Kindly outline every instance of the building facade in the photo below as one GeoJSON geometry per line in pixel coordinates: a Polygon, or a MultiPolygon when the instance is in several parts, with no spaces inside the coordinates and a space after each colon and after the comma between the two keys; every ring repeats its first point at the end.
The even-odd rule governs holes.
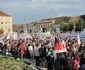
{"type": "Polygon", "coordinates": [[[5,32],[2,34],[6,35],[8,33],[12,34],[12,17],[9,15],[1,11],[0,12],[0,29],[1,29],[5,32]]]}
{"type": "Polygon", "coordinates": [[[35,28],[35,32],[39,32],[40,31],[44,32],[51,31],[52,27],[55,22],[55,19],[45,19],[43,20],[42,20],[38,22],[36,22],[35,28]]]}
{"type": "Polygon", "coordinates": [[[20,33],[24,33],[24,24],[13,24],[13,32],[16,32],[20,34],[20,33]]]}
{"type": "Polygon", "coordinates": [[[70,18],[71,17],[63,16],[62,17],[58,17],[56,18],[54,26],[56,30],[56,33],[60,34],[61,33],[60,28],[60,24],[63,22],[68,23],[68,22],[70,18]]]}
{"type": "Polygon", "coordinates": [[[36,28],[36,22],[32,22],[28,24],[27,25],[27,29],[28,33],[33,34],[35,34],[35,29],[36,31],[35,26],[36,28]]]}

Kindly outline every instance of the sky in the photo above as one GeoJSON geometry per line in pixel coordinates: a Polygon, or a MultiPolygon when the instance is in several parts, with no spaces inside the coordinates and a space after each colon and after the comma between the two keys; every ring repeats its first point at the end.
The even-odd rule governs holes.
{"type": "Polygon", "coordinates": [[[12,16],[13,22],[13,24],[23,24],[24,22],[24,18],[26,18],[26,23],[28,23],[38,21],[45,18],[50,18],[64,16],[69,16],[84,15],[85,13],[85,7],[84,9],[85,5],[85,0],[0,0],[0,10],[1,10],[6,13],[12,16]]]}

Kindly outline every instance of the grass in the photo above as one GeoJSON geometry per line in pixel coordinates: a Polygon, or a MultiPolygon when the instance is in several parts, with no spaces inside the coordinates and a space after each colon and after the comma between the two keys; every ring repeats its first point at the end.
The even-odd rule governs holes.
{"type": "Polygon", "coordinates": [[[0,56],[0,70],[31,70],[29,65],[25,64],[24,62],[20,60],[16,60],[12,57],[10,57],[0,56]]]}

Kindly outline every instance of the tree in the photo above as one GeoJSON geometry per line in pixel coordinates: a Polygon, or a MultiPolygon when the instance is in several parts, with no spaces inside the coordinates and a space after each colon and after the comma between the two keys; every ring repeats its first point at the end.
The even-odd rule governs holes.
{"type": "Polygon", "coordinates": [[[77,24],[76,22],[76,26],[75,31],[78,32],[76,31],[81,31],[81,27],[80,20],[77,24]]]}
{"type": "Polygon", "coordinates": [[[65,25],[63,20],[60,24],[60,31],[64,32],[64,29],[65,25]]]}
{"type": "Polygon", "coordinates": [[[63,22],[60,23],[60,31],[64,32],[71,31],[72,31],[73,27],[73,23],[69,22],[67,23],[63,21],[63,22]]]}
{"type": "Polygon", "coordinates": [[[68,30],[68,24],[66,23],[64,23],[64,30],[63,28],[64,31],[62,32],[67,32],[68,30]]]}
{"type": "Polygon", "coordinates": [[[0,34],[3,34],[4,31],[1,29],[0,30],[0,34]]]}
{"type": "Polygon", "coordinates": [[[74,30],[79,31],[83,31],[83,30],[85,27],[85,22],[81,19],[83,18],[79,18],[79,20],[76,24],[76,29],[74,30]]]}
{"type": "Polygon", "coordinates": [[[72,22],[68,22],[68,31],[72,31],[73,29],[73,23],[72,22]]]}

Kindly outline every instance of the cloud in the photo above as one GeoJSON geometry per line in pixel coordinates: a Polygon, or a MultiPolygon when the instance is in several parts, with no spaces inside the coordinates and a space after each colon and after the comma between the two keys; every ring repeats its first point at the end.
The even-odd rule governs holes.
{"type": "Polygon", "coordinates": [[[67,9],[72,8],[76,8],[74,6],[78,3],[79,3],[84,0],[67,0],[69,1],[65,0],[1,0],[0,4],[3,5],[0,7],[7,8],[13,9],[12,8],[16,9],[19,8],[17,9],[21,8],[29,10],[49,10],[50,9],[55,10],[59,10],[63,8],[67,9]],[[72,5],[73,2],[74,5],[72,5]]]}
{"type": "Polygon", "coordinates": [[[11,15],[12,15],[14,20],[17,19],[19,19],[20,22],[24,16],[25,18],[25,16],[30,18],[30,22],[31,21],[36,19],[37,20],[42,17],[42,18],[47,17],[52,17],[58,15],[58,16],[61,15],[76,14],[76,11],[79,11],[77,12],[81,11],[85,12],[84,8],[83,8],[85,5],[85,1],[83,0],[0,0],[0,9],[6,12],[11,15]]]}

